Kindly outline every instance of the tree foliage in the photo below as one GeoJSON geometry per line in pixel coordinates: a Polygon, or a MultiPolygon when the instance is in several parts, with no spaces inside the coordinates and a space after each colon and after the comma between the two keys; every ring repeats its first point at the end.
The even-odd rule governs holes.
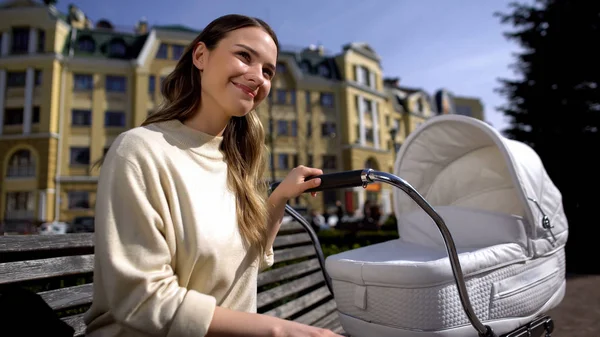
{"type": "Polygon", "coordinates": [[[598,224],[595,208],[600,207],[600,163],[600,83],[600,1],[576,0],[537,0],[529,3],[510,3],[508,13],[496,13],[502,23],[512,26],[513,30],[505,33],[506,37],[520,46],[521,50],[512,66],[516,74],[516,79],[500,79],[501,86],[498,90],[506,99],[507,103],[499,108],[509,119],[509,128],[504,131],[507,136],[526,143],[533,147],[540,156],[551,178],[561,191],[571,231],[566,256],[584,256],[585,250],[584,243],[591,243],[590,229],[598,224]]]}

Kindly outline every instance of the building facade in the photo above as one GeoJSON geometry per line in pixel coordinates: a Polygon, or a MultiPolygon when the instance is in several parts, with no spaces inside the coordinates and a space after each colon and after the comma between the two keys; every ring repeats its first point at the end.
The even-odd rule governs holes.
{"type": "MultiPolygon", "coordinates": [[[[65,15],[52,7],[28,0],[14,0],[0,6],[0,166],[0,223],[37,223],[51,221],[70,221],[79,216],[92,216],[100,167],[95,165],[119,134],[142,123],[161,103],[160,87],[163,80],[172,71],[187,46],[200,31],[177,25],[149,27],[146,22],[139,22],[135,28],[127,31],[115,28],[110,22],[102,20],[94,24],[83,12],[73,5],[65,15]]],[[[283,179],[292,168],[300,164],[322,168],[326,172],[371,168],[384,171],[392,171],[396,152],[405,137],[421,123],[434,114],[430,98],[424,91],[405,88],[384,79],[379,56],[367,43],[351,43],[336,54],[325,53],[322,47],[311,46],[299,51],[283,50],[280,54],[270,96],[257,109],[269,136],[265,141],[270,150],[271,160],[265,179],[283,179]]],[[[373,184],[368,187],[319,193],[318,197],[303,196],[290,202],[294,206],[324,210],[340,199],[350,211],[361,208],[366,199],[382,203],[384,212],[391,212],[391,189],[386,185],[373,184]]]]}

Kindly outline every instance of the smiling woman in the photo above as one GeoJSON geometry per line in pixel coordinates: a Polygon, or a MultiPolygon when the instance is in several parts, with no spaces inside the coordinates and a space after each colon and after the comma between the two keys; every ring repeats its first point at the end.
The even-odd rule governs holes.
{"type": "Polygon", "coordinates": [[[280,226],[287,201],[320,184],[319,178],[305,181],[305,177],[323,174],[319,168],[296,167],[267,199],[265,185],[261,183],[265,167],[264,130],[254,109],[263,101],[270,91],[279,49],[275,33],[261,20],[240,15],[228,15],[212,21],[187,48],[173,72],[165,80],[162,88],[165,104],[139,127],[126,131],[116,139],[104,159],[98,186],[96,209],[94,300],[85,317],[88,336],[338,336],[332,332],[256,313],[257,270],[273,265],[273,243],[280,226]]]}

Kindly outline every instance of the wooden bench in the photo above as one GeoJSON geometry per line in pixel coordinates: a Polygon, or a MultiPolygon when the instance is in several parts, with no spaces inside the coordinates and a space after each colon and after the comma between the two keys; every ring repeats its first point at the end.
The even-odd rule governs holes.
{"type": "MultiPolygon", "coordinates": [[[[11,285],[28,287],[40,295],[61,318],[75,329],[75,336],[82,336],[85,330],[83,315],[92,302],[93,295],[92,276],[94,265],[94,254],[93,233],[78,233],[80,234],[3,236],[0,237],[0,288],[11,285]]],[[[283,225],[275,242],[275,262],[274,266],[258,275],[258,312],[314,326],[327,328],[344,335],[339,321],[335,303],[325,283],[315,250],[309,236],[299,224],[294,222],[283,225]]]]}

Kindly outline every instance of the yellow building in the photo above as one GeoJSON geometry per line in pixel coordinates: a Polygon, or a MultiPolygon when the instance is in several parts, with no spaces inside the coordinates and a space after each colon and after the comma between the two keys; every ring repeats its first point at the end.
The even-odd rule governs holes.
{"type": "MultiPolygon", "coordinates": [[[[0,223],[36,223],[56,220],[70,221],[79,216],[92,216],[99,168],[92,165],[103,155],[117,135],[139,124],[156,109],[161,100],[160,87],[162,81],[174,68],[186,45],[196,37],[199,31],[178,25],[149,27],[146,22],[138,22],[135,28],[128,31],[117,29],[105,19],[94,24],[77,7],[71,6],[67,14],[60,13],[53,7],[29,0],[13,0],[0,6],[0,196],[0,223]]],[[[432,113],[430,99],[424,91],[401,87],[383,79],[380,58],[370,46],[364,43],[350,43],[337,54],[326,53],[322,47],[312,46],[299,51],[284,50],[280,54],[271,95],[258,109],[266,129],[272,128],[273,142],[268,136],[266,142],[271,147],[272,163],[265,179],[281,179],[298,164],[323,168],[325,172],[372,168],[384,171],[392,171],[396,146],[420,123],[432,113]]],[[[367,190],[360,188],[320,193],[316,199],[305,195],[291,202],[292,206],[312,208],[322,211],[340,199],[350,211],[360,209],[367,198],[381,203],[385,212],[391,212],[391,189],[374,183],[367,190]]]]}

